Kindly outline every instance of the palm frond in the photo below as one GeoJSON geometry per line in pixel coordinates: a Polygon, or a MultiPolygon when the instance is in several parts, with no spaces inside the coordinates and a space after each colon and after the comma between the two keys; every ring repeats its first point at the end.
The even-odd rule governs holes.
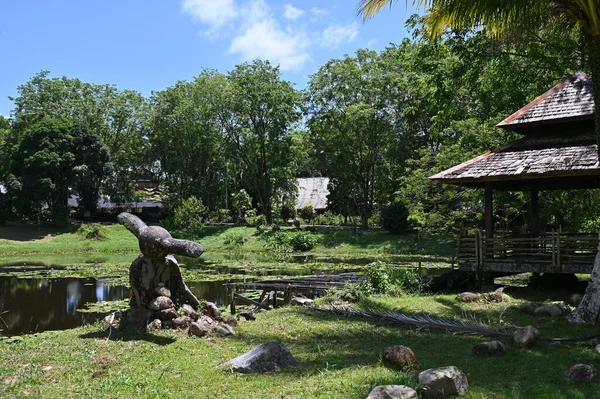
{"type": "Polygon", "coordinates": [[[495,336],[499,335],[506,336],[512,336],[513,332],[506,329],[497,329],[484,324],[473,317],[468,321],[456,319],[436,317],[426,313],[414,315],[371,308],[362,308],[358,309],[346,308],[324,308],[312,307],[311,309],[351,317],[355,317],[368,318],[383,321],[396,323],[408,326],[414,326],[418,328],[437,328],[460,333],[488,336],[495,336]]]}

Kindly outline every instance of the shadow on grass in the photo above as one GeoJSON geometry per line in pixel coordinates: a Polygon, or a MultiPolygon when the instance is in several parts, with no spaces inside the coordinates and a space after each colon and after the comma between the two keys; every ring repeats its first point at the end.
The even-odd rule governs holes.
{"type": "Polygon", "coordinates": [[[0,226],[0,239],[24,242],[44,239],[49,236],[54,236],[66,233],[72,233],[76,231],[77,227],[67,227],[59,228],[48,225],[33,225],[12,223],[0,226]]]}
{"type": "Polygon", "coordinates": [[[414,386],[418,371],[437,367],[454,365],[466,372],[471,386],[477,390],[477,395],[488,398],[599,398],[600,383],[580,384],[570,383],[564,376],[564,372],[575,363],[586,363],[598,366],[598,361],[592,347],[577,345],[562,345],[542,343],[532,350],[513,346],[511,337],[493,337],[507,344],[508,354],[502,357],[484,358],[473,355],[472,348],[478,342],[490,339],[479,336],[448,333],[439,329],[415,329],[353,317],[347,317],[324,312],[300,310],[299,320],[291,333],[282,336],[275,330],[265,329],[254,334],[245,334],[244,338],[259,342],[278,341],[287,346],[302,364],[298,370],[288,370],[289,373],[298,373],[304,376],[317,376],[323,372],[357,369],[364,367],[381,367],[381,355],[388,346],[401,344],[411,347],[416,355],[420,368],[410,373],[398,373],[392,379],[388,371],[365,373],[373,376],[366,381],[371,386],[403,383],[414,386]],[[308,323],[311,327],[303,331],[301,323],[308,323]]]}
{"type": "Polygon", "coordinates": [[[99,330],[79,335],[80,338],[87,339],[108,339],[112,341],[121,341],[125,342],[132,341],[144,341],[161,346],[165,346],[173,343],[177,340],[172,337],[165,337],[156,335],[149,333],[142,333],[113,329],[109,336],[109,330],[99,330]]]}

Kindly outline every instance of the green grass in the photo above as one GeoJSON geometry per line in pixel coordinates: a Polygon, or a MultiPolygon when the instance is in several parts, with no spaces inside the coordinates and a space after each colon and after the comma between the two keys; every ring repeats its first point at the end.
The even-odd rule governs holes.
{"type": "MultiPolygon", "coordinates": [[[[289,395],[294,398],[364,398],[374,386],[385,384],[407,384],[415,387],[417,372],[403,373],[386,369],[381,363],[381,354],[387,346],[397,344],[409,345],[415,352],[421,369],[454,365],[467,373],[471,389],[465,398],[489,399],[496,398],[528,399],[573,398],[600,399],[600,382],[571,384],[562,373],[573,364],[582,362],[600,366],[600,362],[590,343],[575,345],[542,343],[532,350],[513,347],[509,337],[501,337],[509,346],[508,356],[496,358],[478,358],[471,353],[472,348],[482,337],[456,335],[437,330],[414,330],[370,321],[288,307],[260,314],[256,322],[241,323],[237,328],[239,338],[195,338],[178,331],[163,331],[151,334],[125,335],[115,333],[107,340],[107,332],[97,325],[59,332],[50,332],[21,337],[13,342],[0,342],[0,397],[34,397],[38,398],[71,397],[111,398],[115,397],[242,398],[283,398],[289,395]],[[230,372],[218,366],[263,342],[278,341],[284,343],[300,363],[299,367],[287,369],[278,374],[260,375],[243,375],[230,372]]],[[[437,296],[370,299],[381,307],[409,312],[428,311],[440,316],[459,316],[466,310],[493,324],[533,324],[539,328],[543,337],[596,335],[597,327],[569,326],[561,319],[535,319],[518,311],[519,298],[512,303],[490,304],[458,304],[450,294],[437,296]]]]}

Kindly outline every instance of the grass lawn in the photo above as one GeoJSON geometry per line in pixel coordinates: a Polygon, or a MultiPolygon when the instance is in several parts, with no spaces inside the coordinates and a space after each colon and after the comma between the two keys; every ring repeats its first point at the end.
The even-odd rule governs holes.
{"type": "MultiPolygon", "coordinates": [[[[40,398],[75,397],[112,398],[116,397],[241,398],[364,398],[374,386],[385,384],[406,384],[415,387],[417,372],[403,373],[385,368],[381,363],[381,355],[387,346],[397,344],[408,345],[416,354],[421,370],[441,366],[454,365],[466,372],[471,388],[465,398],[489,399],[496,398],[530,399],[571,398],[600,399],[600,383],[571,383],[562,374],[574,363],[588,363],[600,368],[600,360],[591,343],[569,345],[543,342],[531,350],[513,346],[511,337],[500,337],[508,346],[508,356],[482,359],[471,354],[473,345],[485,338],[452,334],[437,330],[413,330],[362,319],[344,317],[292,307],[260,313],[255,322],[242,323],[236,329],[240,336],[235,338],[197,338],[172,330],[136,335],[113,334],[110,340],[102,326],[96,325],[58,332],[49,332],[17,338],[12,342],[0,340],[0,398],[31,397],[40,398]],[[264,375],[241,375],[218,366],[264,342],[277,341],[284,343],[300,363],[299,367],[284,369],[281,373],[264,375]]],[[[379,307],[407,312],[429,311],[439,316],[460,316],[465,311],[493,325],[536,325],[545,338],[552,336],[581,336],[597,334],[597,326],[567,326],[563,319],[537,319],[519,312],[520,299],[498,304],[458,304],[452,295],[370,299],[379,307]]]]}

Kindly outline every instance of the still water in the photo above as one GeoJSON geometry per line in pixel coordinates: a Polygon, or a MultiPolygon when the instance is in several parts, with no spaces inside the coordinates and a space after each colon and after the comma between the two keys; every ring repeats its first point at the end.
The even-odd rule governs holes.
{"type": "MultiPolygon", "coordinates": [[[[85,304],[103,301],[114,301],[129,298],[129,291],[127,287],[109,285],[109,279],[75,278],[35,279],[8,276],[0,276],[0,335],[13,335],[72,328],[97,321],[105,315],[98,313],[81,313],[76,310],[83,308],[85,304]]],[[[228,304],[227,290],[224,285],[225,281],[212,281],[208,282],[188,282],[188,286],[197,297],[214,302],[219,306],[228,304]]]]}

